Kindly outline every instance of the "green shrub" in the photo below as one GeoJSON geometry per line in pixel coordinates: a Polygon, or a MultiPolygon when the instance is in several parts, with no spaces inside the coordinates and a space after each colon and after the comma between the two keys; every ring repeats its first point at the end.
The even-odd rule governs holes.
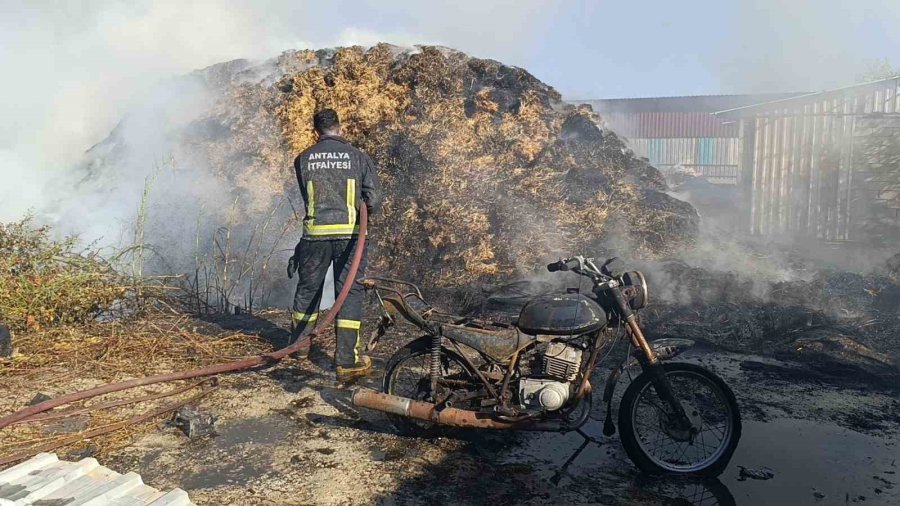
{"type": "Polygon", "coordinates": [[[29,217],[18,222],[7,224],[0,223],[0,318],[14,330],[38,330],[42,327],[84,322],[92,319],[109,308],[126,293],[128,287],[123,279],[95,252],[79,249],[76,238],[70,237],[63,240],[51,239],[48,227],[35,227],[29,217]]]}

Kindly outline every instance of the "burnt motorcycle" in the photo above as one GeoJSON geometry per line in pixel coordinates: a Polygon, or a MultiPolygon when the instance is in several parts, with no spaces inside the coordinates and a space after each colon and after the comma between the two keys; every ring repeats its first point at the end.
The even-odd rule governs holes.
{"type": "Polygon", "coordinates": [[[616,433],[611,411],[616,385],[623,372],[639,366],[642,371],[631,381],[621,398],[618,410],[618,426],[624,448],[635,465],[647,473],[716,476],[724,470],[738,443],[742,429],[736,397],[724,381],[710,371],[695,364],[668,361],[693,343],[685,340],[664,339],[648,342],[641,329],[636,312],[646,306],[650,297],[644,276],[639,271],[628,271],[621,259],[613,258],[598,266],[593,259],[577,256],[548,265],[548,271],[571,271],[592,280],[591,294],[571,293],[538,296],[525,303],[516,321],[506,323],[444,313],[427,303],[419,288],[408,282],[383,278],[367,278],[361,282],[375,294],[384,311],[370,348],[399,315],[424,331],[425,335],[400,348],[386,363],[382,392],[360,388],[353,393],[353,405],[387,412],[394,426],[403,434],[428,437],[440,434],[447,427],[552,431],[576,431],[588,420],[592,412],[591,375],[624,335],[628,337],[628,352],[607,378],[602,397],[606,407],[604,435],[616,433]]]}

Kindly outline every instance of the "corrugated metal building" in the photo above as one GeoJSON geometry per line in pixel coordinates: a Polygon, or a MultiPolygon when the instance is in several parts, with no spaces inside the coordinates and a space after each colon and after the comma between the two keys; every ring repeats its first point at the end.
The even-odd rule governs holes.
{"type": "Polygon", "coordinates": [[[765,95],[725,95],[587,100],[572,102],[588,104],[603,117],[609,128],[625,138],[636,153],[649,159],[651,163],[665,174],[671,173],[678,166],[706,176],[712,183],[733,185],[737,183],[739,159],[739,133],[737,124],[724,124],[714,116],[714,112],[793,96],[798,94],[769,94],[765,95]]]}
{"type": "Polygon", "coordinates": [[[743,201],[748,202],[746,227],[755,234],[768,235],[788,234],[838,242],[866,240],[896,242],[900,223],[900,76],[879,81],[724,110],[715,115],[730,128],[737,129],[740,140],[740,152],[738,180],[743,201]]]}

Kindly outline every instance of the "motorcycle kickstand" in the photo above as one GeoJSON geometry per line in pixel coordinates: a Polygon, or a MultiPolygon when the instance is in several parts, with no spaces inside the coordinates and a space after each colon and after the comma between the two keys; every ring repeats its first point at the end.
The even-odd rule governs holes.
{"type": "Polygon", "coordinates": [[[554,486],[559,485],[568,468],[581,453],[586,449],[589,444],[594,443],[602,447],[602,442],[585,433],[582,429],[579,428],[574,431],[580,435],[584,440],[577,450],[571,455],[557,472],[550,479],[550,481],[554,486]]]}

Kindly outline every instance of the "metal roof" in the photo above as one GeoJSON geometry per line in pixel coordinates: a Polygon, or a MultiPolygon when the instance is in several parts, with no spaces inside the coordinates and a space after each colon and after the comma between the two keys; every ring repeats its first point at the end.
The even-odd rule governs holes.
{"type": "Polygon", "coordinates": [[[873,91],[883,89],[893,81],[894,87],[900,86],[900,75],[890,78],[852,85],[835,89],[798,95],[724,110],[716,111],[715,115],[725,119],[730,119],[755,115],[759,113],[781,108],[790,107],[802,104],[817,102],[821,100],[866,94],[873,91]]]}
{"type": "Polygon", "coordinates": [[[586,104],[603,117],[610,129],[625,137],[633,139],[644,138],[738,138],[738,126],[734,124],[723,124],[721,119],[712,114],[716,111],[800,95],[795,93],[767,94],[675,96],[669,97],[655,97],[569,101],[574,104],[586,104]]]}
{"type": "Polygon", "coordinates": [[[739,94],[731,95],[707,95],[685,96],[624,98],[600,99],[566,100],[574,104],[590,104],[595,112],[604,113],[617,112],[628,113],[651,112],[713,112],[797,96],[807,93],[796,93],[739,94]]]}
{"type": "Polygon", "coordinates": [[[610,128],[618,134],[630,139],[645,138],[735,138],[739,135],[737,125],[723,125],[721,120],[708,112],[649,112],[600,112],[602,117],[610,128]]]}
{"type": "Polygon", "coordinates": [[[77,462],[60,461],[56,454],[41,453],[27,461],[0,472],[0,506],[39,504],[59,506],[193,506],[185,490],[175,489],[166,493],[145,485],[139,475],[132,472],[122,475],[102,466],[93,458],[87,458],[77,462]]]}

